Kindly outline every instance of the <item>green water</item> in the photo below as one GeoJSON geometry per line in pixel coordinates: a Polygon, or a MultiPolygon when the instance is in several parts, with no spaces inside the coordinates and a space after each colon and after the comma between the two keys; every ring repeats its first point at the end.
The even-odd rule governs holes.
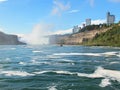
{"type": "Polygon", "coordinates": [[[56,46],[51,46],[43,45],[45,46],[40,45],[42,46],[0,46],[0,90],[120,90],[120,48],[100,47],[94,47],[74,46],[62,46],[64,47],[56,46]]]}

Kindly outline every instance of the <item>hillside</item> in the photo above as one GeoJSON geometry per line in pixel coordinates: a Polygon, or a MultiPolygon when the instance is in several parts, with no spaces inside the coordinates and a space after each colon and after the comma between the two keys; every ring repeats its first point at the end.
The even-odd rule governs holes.
{"type": "Polygon", "coordinates": [[[16,35],[12,35],[6,34],[2,32],[0,32],[0,45],[22,45],[26,43],[21,42],[18,40],[18,36],[16,35]]]}
{"type": "Polygon", "coordinates": [[[60,35],[54,35],[50,36],[49,40],[50,38],[49,42],[50,40],[50,44],[59,44],[74,45],[78,45],[83,44],[83,43],[93,39],[95,37],[99,34],[103,32],[105,32],[110,29],[112,28],[110,27],[105,27],[104,25],[101,27],[100,27],[97,25],[90,25],[92,26],[83,27],[85,28],[81,29],[82,30],[75,34],[60,35]]]}
{"type": "Polygon", "coordinates": [[[120,46],[120,24],[116,24],[114,25],[108,26],[104,25],[101,25],[101,27],[98,25],[94,25],[88,26],[84,28],[80,31],[78,32],[80,33],[65,35],[54,35],[50,37],[50,44],[58,44],[73,45],[84,45],[99,46],[120,46]]]}
{"type": "Polygon", "coordinates": [[[91,40],[83,44],[87,45],[91,45],[94,46],[92,45],[97,46],[118,46],[116,47],[120,46],[120,24],[116,24],[118,25],[115,25],[109,30],[105,32],[98,35],[91,40]]]}

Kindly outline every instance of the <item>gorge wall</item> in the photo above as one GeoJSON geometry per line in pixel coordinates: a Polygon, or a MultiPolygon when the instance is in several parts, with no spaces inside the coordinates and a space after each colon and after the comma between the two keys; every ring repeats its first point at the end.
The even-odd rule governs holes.
{"type": "Polygon", "coordinates": [[[59,44],[74,45],[78,45],[84,43],[82,42],[86,42],[92,39],[98,35],[99,34],[103,32],[107,32],[106,31],[111,29],[111,27],[103,29],[101,29],[97,30],[99,29],[96,30],[86,31],[74,34],[60,35],[54,35],[50,36],[49,41],[50,44],[59,44]]]}
{"type": "Polygon", "coordinates": [[[21,42],[18,40],[18,36],[16,35],[4,34],[6,33],[0,32],[0,45],[24,45],[26,43],[21,42]]]}

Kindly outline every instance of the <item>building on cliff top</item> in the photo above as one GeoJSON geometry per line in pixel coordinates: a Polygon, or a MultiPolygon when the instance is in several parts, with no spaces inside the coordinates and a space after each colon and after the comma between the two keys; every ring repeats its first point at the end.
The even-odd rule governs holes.
{"type": "Polygon", "coordinates": [[[87,19],[86,20],[86,26],[92,25],[91,24],[91,19],[89,18],[87,19]]]}
{"type": "Polygon", "coordinates": [[[109,11],[107,14],[107,25],[110,25],[114,23],[115,21],[115,15],[111,15],[109,11]]]}
{"type": "Polygon", "coordinates": [[[74,26],[72,30],[73,32],[73,34],[78,33],[81,28],[81,26],[80,28],[77,24],[76,26],[74,26]]]}

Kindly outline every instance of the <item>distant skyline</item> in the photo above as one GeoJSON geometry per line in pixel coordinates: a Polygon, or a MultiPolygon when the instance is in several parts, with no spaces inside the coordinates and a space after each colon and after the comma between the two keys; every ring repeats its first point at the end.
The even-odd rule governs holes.
{"type": "Polygon", "coordinates": [[[61,32],[65,30],[66,30],[65,32],[71,28],[76,25],[79,25],[87,19],[87,18],[91,18],[92,22],[97,23],[106,21],[106,14],[108,11],[112,13],[111,14],[115,15],[116,19],[115,22],[118,22],[120,19],[120,0],[0,0],[0,31],[3,31],[7,33],[20,34],[29,34],[33,32],[37,25],[37,29],[43,29],[49,32],[61,32]]]}

